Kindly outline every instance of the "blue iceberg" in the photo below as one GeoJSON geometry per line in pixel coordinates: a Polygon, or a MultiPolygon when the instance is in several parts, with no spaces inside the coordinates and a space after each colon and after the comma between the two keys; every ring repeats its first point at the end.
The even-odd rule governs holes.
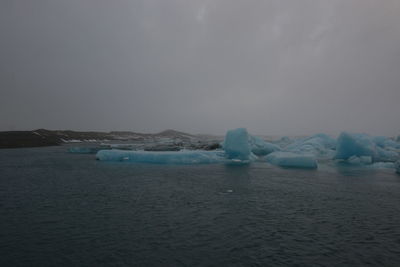
{"type": "Polygon", "coordinates": [[[346,132],[342,132],[338,139],[336,151],[335,159],[341,159],[346,160],[353,156],[361,157],[362,156],[368,156],[375,160],[376,156],[376,149],[374,143],[368,135],[364,134],[351,134],[346,132]]]}
{"type": "Polygon", "coordinates": [[[266,156],[266,160],[270,163],[281,167],[290,168],[295,168],[316,169],[318,166],[317,162],[316,157],[310,154],[301,154],[290,152],[274,152],[266,156]]]}
{"type": "Polygon", "coordinates": [[[376,149],[376,153],[374,161],[389,162],[394,162],[399,159],[399,154],[396,152],[391,150],[387,150],[380,147],[377,147],[376,149]]]}
{"type": "Polygon", "coordinates": [[[258,156],[264,156],[276,151],[280,151],[281,150],[279,146],[275,144],[270,143],[265,141],[259,137],[255,136],[250,136],[250,141],[249,139],[251,150],[251,152],[258,156]]]}
{"type": "Polygon", "coordinates": [[[159,164],[203,164],[218,163],[225,162],[225,156],[224,152],[220,151],[203,151],[199,150],[195,151],[188,151],[190,150],[160,152],[140,151],[114,150],[101,150],[96,154],[96,158],[101,161],[112,161],[116,162],[120,161],[125,162],[146,163],[159,164]]]}
{"type": "MultiPolygon", "coordinates": [[[[371,157],[373,162],[394,162],[399,159],[399,154],[396,150],[396,148],[392,147],[393,143],[388,138],[382,137],[371,137],[366,134],[352,134],[344,132],[339,136],[338,141],[336,154],[335,159],[347,160],[353,156],[361,157],[366,156],[371,157]]],[[[397,143],[393,141],[395,144],[397,143]]]]}
{"type": "Polygon", "coordinates": [[[250,146],[249,142],[250,136],[245,128],[239,128],[237,129],[229,130],[226,134],[223,145],[225,152],[226,156],[228,159],[244,161],[251,160],[253,157],[250,146]]]}
{"type": "Polygon", "coordinates": [[[400,149],[400,143],[397,142],[390,138],[383,136],[376,136],[372,138],[373,142],[379,147],[387,149],[393,148],[391,149],[400,149]]]}
{"type": "Polygon", "coordinates": [[[328,158],[332,158],[334,155],[334,150],[336,147],[336,140],[329,136],[321,133],[322,134],[317,134],[304,139],[299,139],[285,148],[285,151],[288,151],[303,154],[301,153],[306,153],[311,154],[318,157],[328,158]]]}

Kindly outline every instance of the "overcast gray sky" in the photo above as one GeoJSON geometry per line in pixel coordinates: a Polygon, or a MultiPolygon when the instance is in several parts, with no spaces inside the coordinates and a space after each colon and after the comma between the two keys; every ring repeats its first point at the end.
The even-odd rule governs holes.
{"type": "Polygon", "coordinates": [[[0,130],[18,130],[42,128],[84,130],[130,130],[142,132],[155,132],[170,128],[189,132],[223,134],[228,128],[245,127],[253,134],[289,135],[322,132],[336,134],[343,130],[388,135],[400,135],[400,0],[209,0],[199,1],[175,0],[34,0],[0,0],[0,130]]]}

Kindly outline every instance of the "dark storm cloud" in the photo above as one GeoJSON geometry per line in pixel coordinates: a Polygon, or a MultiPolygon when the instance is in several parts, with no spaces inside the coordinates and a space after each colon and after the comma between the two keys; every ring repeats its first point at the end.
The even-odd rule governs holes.
{"type": "Polygon", "coordinates": [[[16,129],[51,128],[86,130],[129,130],[151,132],[172,128],[197,133],[223,133],[227,128],[247,127],[251,133],[266,134],[306,134],[316,132],[336,133],[345,130],[391,135],[400,133],[399,113],[400,83],[400,2],[396,0],[373,1],[369,0],[240,1],[224,0],[207,1],[159,0],[127,1],[38,0],[34,1],[5,0],[0,3],[1,62],[0,67],[0,130],[16,129]]]}

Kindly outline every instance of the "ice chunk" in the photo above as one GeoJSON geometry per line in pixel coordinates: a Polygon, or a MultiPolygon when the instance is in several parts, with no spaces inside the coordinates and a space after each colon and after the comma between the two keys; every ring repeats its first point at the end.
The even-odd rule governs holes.
{"type": "Polygon", "coordinates": [[[335,149],[337,144],[337,140],[328,135],[323,133],[318,133],[320,134],[316,134],[310,137],[309,140],[313,140],[313,142],[317,142],[325,147],[325,148],[330,149],[335,149]]]}
{"type": "Polygon", "coordinates": [[[374,159],[376,157],[376,153],[375,144],[371,140],[369,136],[365,134],[352,134],[344,132],[338,138],[336,153],[335,158],[338,159],[342,159],[346,160],[353,156],[369,156],[374,159]]]}
{"type": "Polygon", "coordinates": [[[166,164],[205,164],[214,163],[225,162],[225,156],[224,152],[220,151],[204,151],[198,150],[194,151],[188,150],[184,150],[176,152],[161,152],[139,151],[113,150],[100,150],[96,155],[96,159],[103,161],[123,161],[141,163],[166,164]]]}
{"type": "Polygon", "coordinates": [[[251,150],[249,142],[249,134],[245,128],[239,128],[237,129],[229,130],[226,134],[223,146],[225,151],[227,159],[245,160],[249,160],[252,156],[251,150]]]}
{"type": "Polygon", "coordinates": [[[400,174],[400,160],[395,163],[396,173],[400,174]]]}
{"type": "Polygon", "coordinates": [[[376,136],[372,138],[372,140],[376,145],[380,147],[384,147],[385,145],[385,143],[388,138],[384,136],[376,136]]]}
{"type": "Polygon", "coordinates": [[[368,156],[372,158],[373,162],[393,162],[399,159],[399,153],[395,151],[395,148],[389,146],[391,145],[390,139],[383,137],[371,137],[365,134],[356,134],[342,133],[338,139],[337,152],[335,158],[338,159],[342,159],[346,160],[353,156],[368,156]]]}
{"type": "Polygon", "coordinates": [[[385,142],[384,144],[385,148],[391,148],[400,149],[400,143],[388,138],[385,142]]]}
{"type": "Polygon", "coordinates": [[[72,147],[68,149],[69,154],[70,153],[81,154],[93,154],[97,153],[100,149],[101,148],[93,147],[72,147]]]}
{"type": "Polygon", "coordinates": [[[259,137],[255,136],[250,136],[250,140],[249,140],[251,148],[251,150],[255,155],[259,156],[263,156],[271,153],[276,151],[280,151],[281,150],[279,146],[275,144],[270,143],[265,141],[259,137]]]}
{"type": "Polygon", "coordinates": [[[394,162],[399,159],[399,155],[398,153],[394,151],[386,150],[380,147],[377,147],[375,156],[374,161],[390,162],[394,162]]]}
{"type": "Polygon", "coordinates": [[[392,148],[399,149],[400,147],[400,143],[397,142],[387,137],[383,136],[376,136],[372,138],[373,142],[378,146],[382,148],[392,148]]]}
{"type": "Polygon", "coordinates": [[[355,156],[351,156],[346,162],[353,165],[365,165],[372,164],[372,158],[369,156],[359,156],[361,157],[355,156]]]}
{"type": "Polygon", "coordinates": [[[280,148],[283,148],[287,146],[293,142],[293,140],[291,140],[288,136],[284,136],[282,137],[278,140],[273,141],[273,143],[277,144],[280,148]]]}
{"type": "Polygon", "coordinates": [[[318,167],[316,158],[313,155],[309,154],[301,154],[290,152],[274,152],[268,155],[267,154],[266,160],[270,163],[274,165],[275,165],[288,168],[300,168],[315,169],[318,167]]]}
{"type": "Polygon", "coordinates": [[[392,169],[395,168],[395,164],[392,162],[376,162],[370,165],[368,165],[368,168],[377,169],[383,169],[388,168],[392,169]]]}
{"type": "Polygon", "coordinates": [[[287,146],[284,150],[299,153],[307,153],[312,154],[319,157],[330,158],[334,157],[334,150],[336,146],[336,140],[329,136],[321,133],[322,134],[317,134],[307,138],[297,140],[293,143],[287,146]]]}

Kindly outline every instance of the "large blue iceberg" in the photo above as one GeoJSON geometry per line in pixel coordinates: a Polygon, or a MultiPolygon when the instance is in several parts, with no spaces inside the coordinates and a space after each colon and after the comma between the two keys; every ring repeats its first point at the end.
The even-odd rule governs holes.
{"type": "Polygon", "coordinates": [[[347,160],[354,156],[361,157],[371,157],[373,162],[394,162],[399,158],[399,154],[396,150],[397,143],[392,140],[386,138],[378,137],[372,137],[366,134],[352,134],[345,132],[343,132],[338,139],[336,152],[335,159],[347,160]]]}
{"type": "Polygon", "coordinates": [[[116,150],[101,150],[96,154],[96,158],[101,161],[113,161],[117,162],[120,161],[141,163],[164,164],[203,164],[218,163],[225,162],[224,152],[220,151],[203,151],[199,150],[193,151],[177,151],[169,152],[138,151],[116,150]]]}
{"type": "Polygon", "coordinates": [[[290,168],[297,168],[316,169],[318,166],[316,158],[313,155],[309,154],[299,154],[291,152],[274,152],[266,156],[266,160],[270,163],[281,167],[290,168]]]}
{"type": "Polygon", "coordinates": [[[376,156],[376,149],[374,144],[369,136],[365,134],[351,134],[346,132],[342,132],[338,139],[337,149],[335,157],[337,159],[341,159],[346,160],[353,156],[361,157],[362,156],[370,156],[373,160],[376,156]]]}
{"type": "Polygon", "coordinates": [[[242,161],[247,161],[253,159],[254,155],[252,154],[251,149],[249,142],[250,136],[245,128],[239,128],[237,129],[229,130],[226,134],[223,145],[227,159],[242,161]]]}

